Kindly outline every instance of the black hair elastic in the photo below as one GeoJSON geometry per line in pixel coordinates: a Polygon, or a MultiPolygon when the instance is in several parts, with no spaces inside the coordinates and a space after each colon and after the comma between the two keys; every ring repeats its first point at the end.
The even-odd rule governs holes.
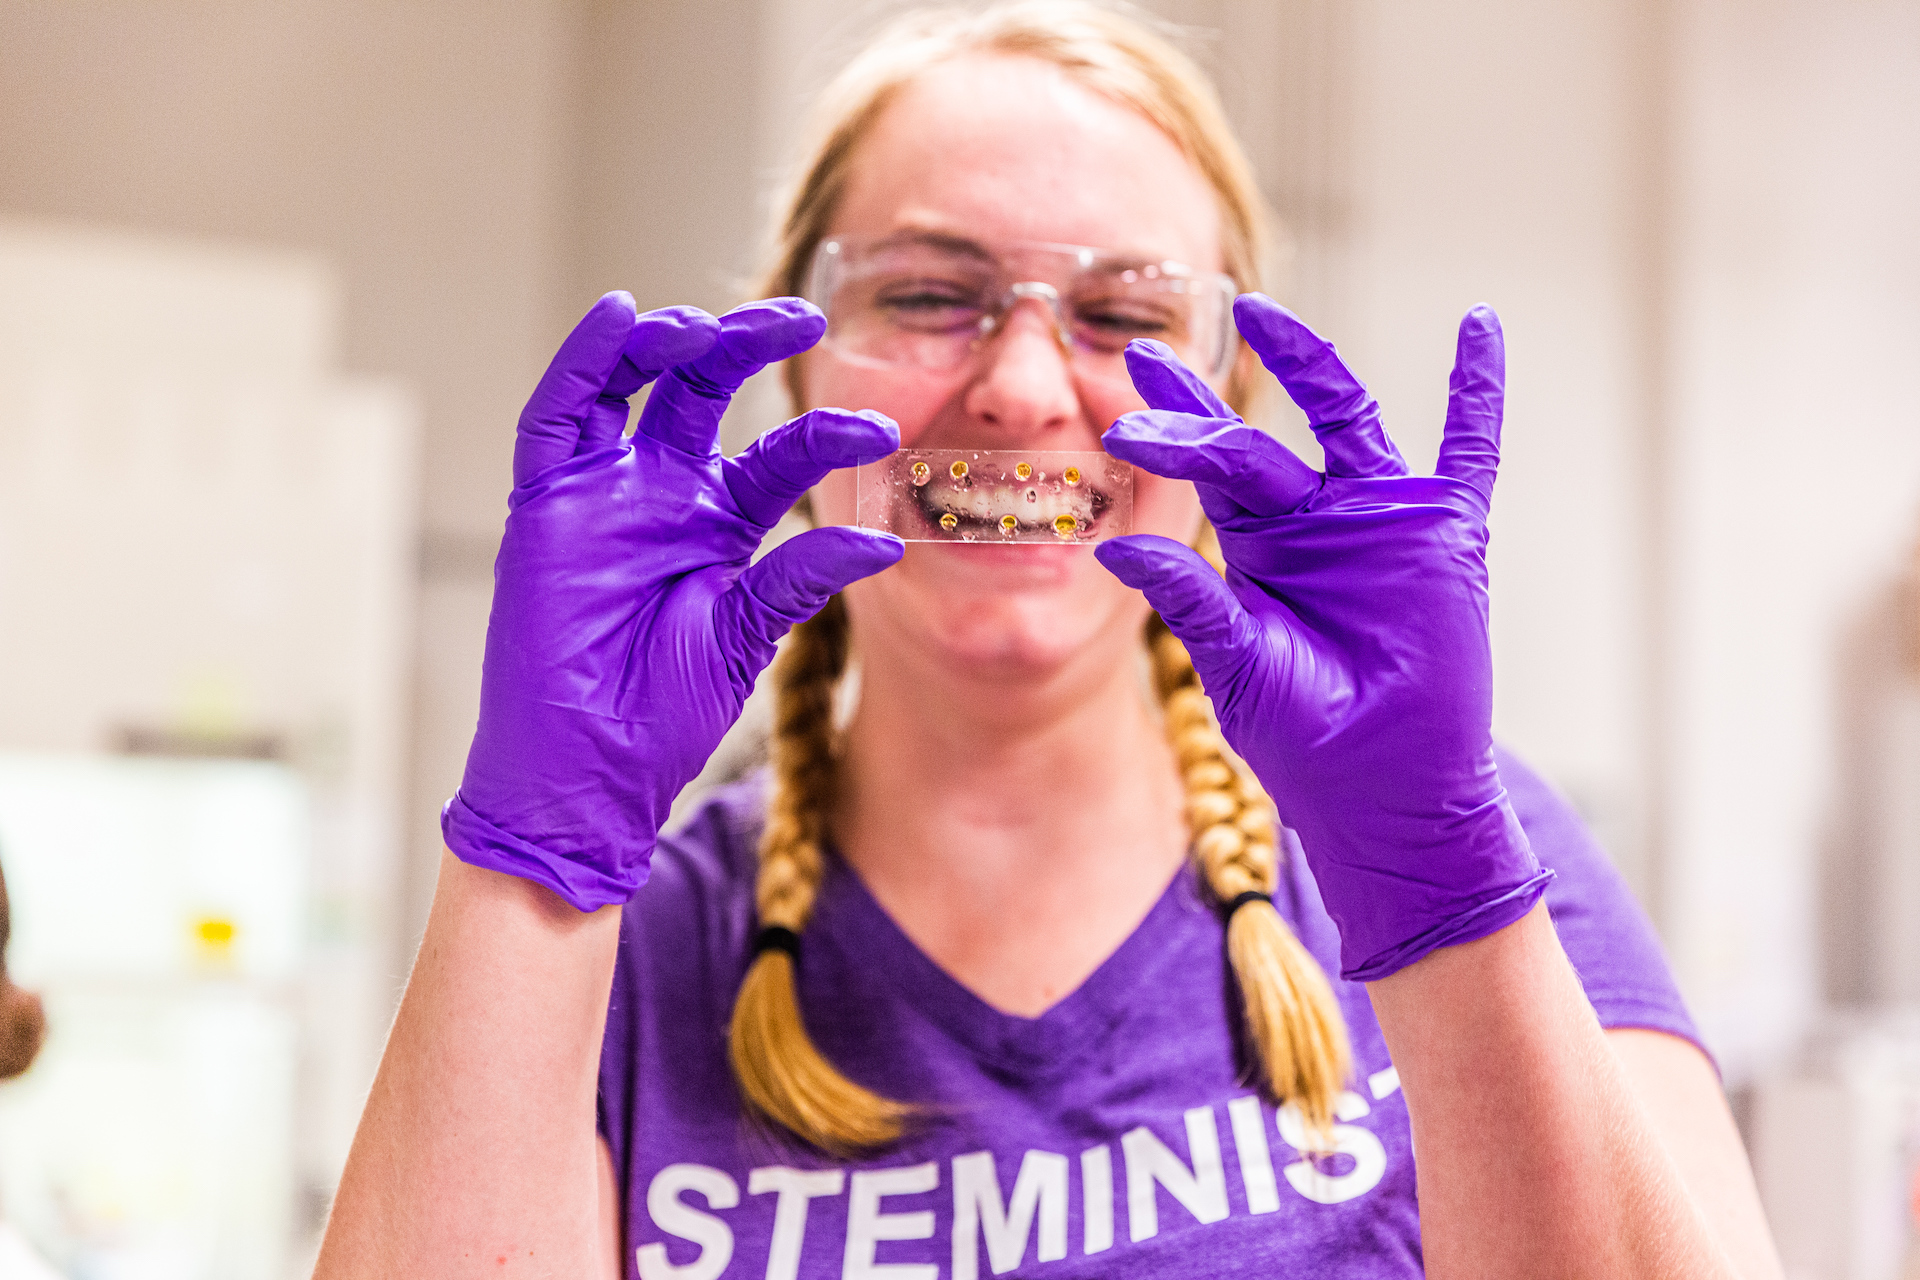
{"type": "Polygon", "coordinates": [[[772,925],[760,928],[754,936],[751,955],[755,957],[766,951],[782,951],[797,962],[799,954],[800,937],[796,932],[783,926],[772,925]]]}
{"type": "Polygon", "coordinates": [[[1271,894],[1255,890],[1248,890],[1237,895],[1224,904],[1222,911],[1223,921],[1230,922],[1236,911],[1251,902],[1259,901],[1271,904],[1272,900],[1271,894]]]}

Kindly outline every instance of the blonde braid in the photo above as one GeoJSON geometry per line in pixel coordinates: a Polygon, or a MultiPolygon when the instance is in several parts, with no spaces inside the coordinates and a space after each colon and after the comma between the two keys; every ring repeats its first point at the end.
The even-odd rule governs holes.
{"type": "MultiPolygon", "coordinates": [[[[1251,901],[1232,912],[1227,929],[1227,952],[1243,998],[1248,1030],[1265,1085],[1277,1101],[1295,1103],[1316,1146],[1330,1147],[1334,1105],[1351,1069],[1351,1054],[1343,1017],[1322,969],[1269,902],[1251,901]]],[[[1155,687],[1163,708],[1168,739],[1176,755],[1187,793],[1187,814],[1194,855],[1210,891],[1223,904],[1248,891],[1271,895],[1277,885],[1278,853],[1276,814],[1257,779],[1232,757],[1210,713],[1202,686],[1184,647],[1156,614],[1146,627],[1155,687]]]]}
{"type": "MultiPolygon", "coordinates": [[[[796,626],[775,665],[775,724],[771,747],[774,781],[759,850],[756,905],[759,926],[804,931],[824,869],[820,846],[821,820],[833,788],[832,698],[847,657],[849,623],[838,595],[814,619],[796,626]]],[[[732,1069],[747,1101],[755,1111],[826,1151],[842,1155],[886,1145],[899,1137],[910,1108],[852,1083],[821,1055],[807,1034],[798,1004],[793,957],[780,950],[765,950],[752,959],[734,1006],[729,1039],[732,1069]]]]}

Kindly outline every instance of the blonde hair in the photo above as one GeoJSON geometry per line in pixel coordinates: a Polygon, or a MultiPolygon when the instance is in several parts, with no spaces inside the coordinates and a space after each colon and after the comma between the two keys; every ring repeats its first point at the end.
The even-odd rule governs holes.
{"type": "MultiPolygon", "coordinates": [[[[782,201],[774,263],[762,282],[766,295],[800,293],[813,251],[825,236],[859,144],[896,94],[924,70],[968,52],[1025,55],[1053,63],[1086,87],[1137,110],[1167,133],[1208,180],[1219,200],[1224,266],[1243,290],[1257,287],[1267,214],[1252,173],[1205,76],[1187,57],[1141,22],[1077,0],[1028,0],[977,11],[911,13],[883,33],[846,67],[819,100],[819,127],[799,179],[782,201]]],[[[774,668],[776,705],[768,818],[760,843],[756,903],[760,926],[803,931],[823,872],[821,823],[835,787],[833,695],[847,662],[849,621],[837,597],[815,618],[795,628],[774,668]]],[[[813,1045],[800,1015],[792,956],[768,949],[753,957],[738,995],[730,1030],[730,1053],[740,1088],[755,1111],[823,1150],[848,1154],[883,1146],[900,1136],[914,1109],[847,1080],[813,1045]]],[[[1310,1134],[1323,1141],[1351,1064],[1344,1022],[1326,976],[1268,901],[1252,900],[1231,911],[1226,949],[1244,1004],[1247,1037],[1259,1081],[1276,1101],[1296,1104],[1310,1134]]],[[[1279,840],[1273,805],[1223,740],[1186,650],[1156,615],[1146,631],[1155,689],[1185,786],[1193,856],[1212,895],[1225,906],[1246,893],[1272,894],[1277,886],[1279,840]]],[[[1229,402],[1243,407],[1251,385],[1249,352],[1242,345],[1226,392],[1229,402]]],[[[788,362],[789,390],[802,403],[798,362],[788,362]]],[[[1219,566],[1209,530],[1201,548],[1219,566]]]]}

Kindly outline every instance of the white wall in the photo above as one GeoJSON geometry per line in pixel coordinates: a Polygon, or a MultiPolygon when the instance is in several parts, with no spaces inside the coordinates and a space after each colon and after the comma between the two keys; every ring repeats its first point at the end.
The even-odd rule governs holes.
{"type": "MultiPolygon", "coordinates": [[[[1889,895],[1894,865],[1920,860],[1920,845],[1861,822],[1859,777],[1838,767],[1859,753],[1864,708],[1901,697],[1900,676],[1868,658],[1900,620],[1883,604],[1902,576],[1920,512],[1920,248],[1920,9],[1890,0],[1824,4],[1787,0],[1757,5],[1694,0],[1678,23],[1669,428],[1661,472],[1672,517],[1662,584],[1672,628],[1662,691],[1671,779],[1661,899],[1677,961],[1716,1041],[1734,1065],[1778,1056],[1822,993],[1824,966],[1840,999],[1914,993],[1914,975],[1892,971],[1889,944],[1920,929],[1920,900],[1889,895]],[[1840,895],[1828,903],[1825,955],[1818,935],[1823,894],[1840,895]]],[[[1920,760],[1908,751],[1903,788],[1920,788],[1920,760]]]]}

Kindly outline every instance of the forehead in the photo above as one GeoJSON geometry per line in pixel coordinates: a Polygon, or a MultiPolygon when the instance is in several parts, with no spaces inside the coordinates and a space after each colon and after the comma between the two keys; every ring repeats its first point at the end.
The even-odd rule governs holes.
{"type": "Polygon", "coordinates": [[[1217,205],[1207,181],[1158,127],[1129,107],[1084,88],[1051,63],[1027,57],[978,55],[946,61],[915,78],[886,108],[856,153],[831,229],[836,233],[882,233],[910,226],[960,232],[982,239],[1022,239],[1086,245],[1179,260],[1199,270],[1221,270],[1217,205]]]}

